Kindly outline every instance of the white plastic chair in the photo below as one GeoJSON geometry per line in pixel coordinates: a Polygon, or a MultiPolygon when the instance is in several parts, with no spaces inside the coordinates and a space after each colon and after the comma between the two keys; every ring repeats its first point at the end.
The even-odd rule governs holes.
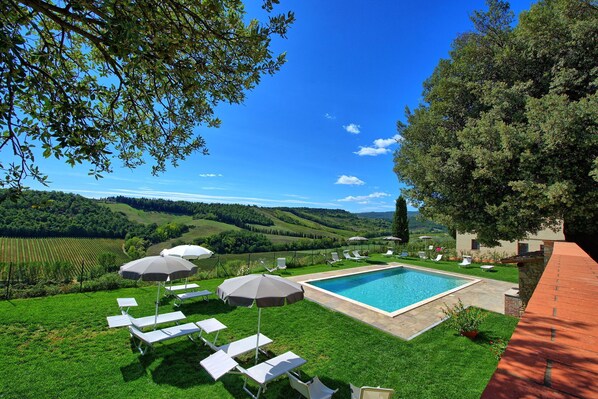
{"type": "Polygon", "coordinates": [[[337,252],[332,252],[331,255],[332,260],[327,260],[327,263],[331,265],[333,265],[333,264],[341,261],[341,259],[339,257],[337,252]]]}
{"type": "Polygon", "coordinates": [[[394,393],[394,390],[386,388],[364,386],[360,388],[350,384],[351,394],[351,399],[390,399],[394,393]]]}
{"type": "Polygon", "coordinates": [[[296,390],[304,397],[310,399],[327,399],[332,397],[332,395],[338,391],[338,389],[334,390],[325,386],[316,375],[311,381],[306,382],[300,381],[293,373],[287,373],[291,387],[296,390]]]}
{"type": "Polygon", "coordinates": [[[464,257],[462,262],[457,265],[460,267],[465,267],[471,265],[471,258],[469,257],[464,257]]]}
{"type": "Polygon", "coordinates": [[[438,254],[436,258],[432,260],[435,262],[439,262],[442,258],[443,256],[442,254],[438,254]]]}
{"type": "Polygon", "coordinates": [[[268,268],[267,266],[264,266],[269,273],[272,273],[277,270],[284,270],[287,268],[286,263],[286,258],[277,258],[277,264],[276,266],[272,268],[268,268]]]}
{"type": "Polygon", "coordinates": [[[394,255],[394,251],[392,249],[388,249],[388,251],[387,252],[382,255],[384,256],[390,256],[394,255]]]}

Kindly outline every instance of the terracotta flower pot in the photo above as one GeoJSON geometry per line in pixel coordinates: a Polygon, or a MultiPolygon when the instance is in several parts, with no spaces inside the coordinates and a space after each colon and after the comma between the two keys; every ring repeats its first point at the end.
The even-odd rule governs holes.
{"type": "Polygon", "coordinates": [[[463,331],[462,330],[461,335],[473,340],[474,339],[475,339],[478,334],[478,331],[476,330],[472,330],[474,331],[463,331]]]}

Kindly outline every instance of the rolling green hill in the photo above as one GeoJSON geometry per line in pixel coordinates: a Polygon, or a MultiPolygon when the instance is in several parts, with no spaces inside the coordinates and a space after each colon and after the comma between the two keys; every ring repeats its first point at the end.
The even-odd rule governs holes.
{"type": "MultiPolygon", "coordinates": [[[[433,232],[446,232],[448,231],[447,227],[424,218],[416,211],[409,211],[408,214],[410,232],[419,234],[433,232]]],[[[394,215],[394,211],[390,211],[388,212],[378,212],[356,213],[357,216],[370,219],[384,219],[392,222],[394,215]]]]}

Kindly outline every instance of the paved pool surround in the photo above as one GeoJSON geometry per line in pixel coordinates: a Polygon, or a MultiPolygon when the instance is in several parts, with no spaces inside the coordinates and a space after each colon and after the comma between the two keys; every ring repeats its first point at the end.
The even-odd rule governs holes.
{"type": "MultiPolygon", "coordinates": [[[[481,281],[441,297],[393,317],[355,304],[351,302],[316,289],[308,284],[303,284],[306,299],[317,303],[334,311],[340,312],[405,340],[410,340],[438,324],[444,316],[442,311],[445,303],[449,306],[457,303],[459,298],[466,307],[470,305],[499,313],[504,314],[504,293],[511,288],[516,288],[517,284],[481,278],[477,278],[481,281]]],[[[342,276],[355,273],[385,269],[391,266],[403,266],[429,272],[431,269],[398,263],[391,263],[387,265],[372,265],[340,270],[332,269],[326,272],[290,277],[289,279],[298,282],[322,278],[342,276]]],[[[471,280],[471,276],[459,274],[456,269],[452,274],[471,280]]]]}

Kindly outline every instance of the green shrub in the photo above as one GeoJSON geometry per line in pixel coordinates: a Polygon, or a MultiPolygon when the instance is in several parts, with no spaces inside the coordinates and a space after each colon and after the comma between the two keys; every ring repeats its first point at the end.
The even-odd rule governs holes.
{"type": "Polygon", "coordinates": [[[460,298],[457,303],[451,307],[445,304],[443,311],[444,315],[448,317],[444,322],[448,328],[454,329],[460,333],[467,332],[478,331],[483,321],[487,314],[478,308],[472,307],[465,308],[460,298]]]}

